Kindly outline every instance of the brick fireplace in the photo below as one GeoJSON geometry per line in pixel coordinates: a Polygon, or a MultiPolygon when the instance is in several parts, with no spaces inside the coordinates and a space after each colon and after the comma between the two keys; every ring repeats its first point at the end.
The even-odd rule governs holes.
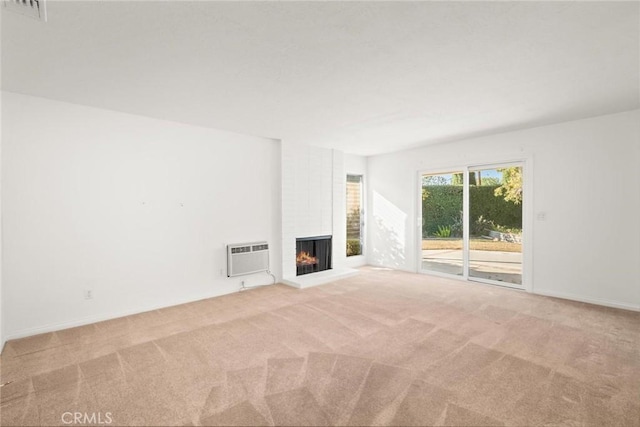
{"type": "Polygon", "coordinates": [[[332,281],[356,273],[353,269],[346,268],[346,209],[345,205],[346,193],[346,174],[344,162],[344,154],[338,151],[289,142],[282,140],[282,265],[283,283],[300,288],[304,288],[332,281]]]}

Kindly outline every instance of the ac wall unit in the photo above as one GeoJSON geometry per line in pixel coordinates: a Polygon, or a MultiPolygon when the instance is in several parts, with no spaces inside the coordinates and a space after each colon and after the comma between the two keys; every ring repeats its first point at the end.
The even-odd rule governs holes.
{"type": "Polygon", "coordinates": [[[267,242],[255,242],[253,243],[231,244],[227,246],[227,276],[231,277],[269,271],[269,246],[267,242]]]}
{"type": "Polygon", "coordinates": [[[2,0],[2,6],[5,10],[13,12],[45,22],[47,21],[46,6],[45,0],[2,0]]]}

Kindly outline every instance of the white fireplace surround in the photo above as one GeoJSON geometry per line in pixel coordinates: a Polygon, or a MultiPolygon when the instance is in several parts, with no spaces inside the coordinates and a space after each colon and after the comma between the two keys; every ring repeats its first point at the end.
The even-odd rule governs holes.
{"type": "Polygon", "coordinates": [[[283,283],[300,288],[318,285],[356,274],[357,270],[346,267],[346,210],[345,206],[346,186],[345,154],[339,151],[282,141],[281,151],[282,156],[282,263],[283,283]],[[332,235],[332,269],[296,277],[296,237],[332,235]]]}

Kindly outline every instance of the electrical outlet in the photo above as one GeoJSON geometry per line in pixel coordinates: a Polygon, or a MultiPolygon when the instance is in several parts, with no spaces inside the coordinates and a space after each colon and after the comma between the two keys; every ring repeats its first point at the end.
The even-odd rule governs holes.
{"type": "Polygon", "coordinates": [[[93,299],[93,290],[85,290],[84,292],[84,296],[85,300],[89,300],[93,299]]]}
{"type": "Polygon", "coordinates": [[[224,269],[221,268],[219,274],[221,275],[219,276],[224,276],[224,269]]]}

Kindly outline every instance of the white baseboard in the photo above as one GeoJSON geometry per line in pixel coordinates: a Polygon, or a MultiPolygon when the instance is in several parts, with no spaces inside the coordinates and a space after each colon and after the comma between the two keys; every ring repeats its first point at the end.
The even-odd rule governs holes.
{"type": "Polygon", "coordinates": [[[5,342],[12,340],[26,337],[85,325],[131,315],[188,303],[238,292],[238,289],[225,292],[213,292],[198,296],[177,300],[175,302],[152,305],[142,306],[136,309],[126,310],[122,311],[91,316],[64,322],[19,330],[10,334],[5,337],[5,342]]]}
{"type": "Polygon", "coordinates": [[[301,289],[328,283],[338,280],[353,276],[358,274],[358,270],[347,268],[342,268],[340,269],[335,269],[327,270],[315,273],[292,277],[283,278],[282,283],[286,285],[301,289]]]}
{"type": "MultiPolygon", "coordinates": [[[[210,293],[196,297],[187,298],[170,303],[141,307],[137,309],[123,311],[92,316],[59,323],[24,329],[8,334],[0,344],[0,354],[6,342],[10,340],[22,338],[29,336],[56,331],[112,319],[183,304],[238,292],[235,290],[226,292],[220,292],[210,293]]],[[[552,290],[542,289],[536,288],[533,293],[540,295],[570,300],[633,311],[640,311],[640,304],[633,304],[597,298],[590,298],[568,293],[557,292],[552,290]]],[[[301,286],[297,284],[288,283],[285,279],[284,283],[289,285],[301,288],[312,286],[319,284],[315,280],[311,283],[301,286]]],[[[331,281],[357,274],[357,271],[349,271],[346,275],[328,280],[331,281]]],[[[373,265],[374,267],[385,268],[387,267],[373,265]]]]}
{"type": "Polygon", "coordinates": [[[344,263],[345,266],[349,268],[356,268],[361,267],[367,265],[367,260],[366,256],[362,255],[358,255],[360,256],[355,256],[347,257],[344,263]]]}
{"type": "MultiPolygon", "coordinates": [[[[640,311],[640,304],[629,303],[597,298],[586,297],[574,294],[559,292],[552,290],[536,288],[534,287],[533,291],[529,293],[540,295],[570,300],[592,304],[621,309],[633,311],[640,311]]],[[[412,273],[416,273],[416,271],[412,271],[404,268],[391,268],[373,263],[368,264],[374,267],[394,269],[394,270],[405,271],[412,273]]],[[[457,278],[450,277],[445,275],[443,276],[437,274],[433,274],[434,276],[450,278],[453,280],[457,280],[457,278]]],[[[467,282],[461,278],[458,280],[467,282]]],[[[474,282],[478,284],[482,282],[474,282]]],[[[492,287],[496,285],[488,285],[492,287]]],[[[529,292],[524,289],[521,290],[529,292]]]]}
{"type": "Polygon", "coordinates": [[[585,297],[569,293],[558,292],[551,290],[535,288],[532,293],[535,294],[552,297],[570,300],[587,303],[632,311],[640,311],[640,304],[634,304],[609,300],[598,298],[585,297]]]}
{"type": "Polygon", "coordinates": [[[389,266],[373,262],[368,262],[366,265],[377,269],[386,270],[400,271],[410,273],[415,273],[413,274],[420,273],[414,269],[413,269],[406,267],[389,267],[389,266]]]}

